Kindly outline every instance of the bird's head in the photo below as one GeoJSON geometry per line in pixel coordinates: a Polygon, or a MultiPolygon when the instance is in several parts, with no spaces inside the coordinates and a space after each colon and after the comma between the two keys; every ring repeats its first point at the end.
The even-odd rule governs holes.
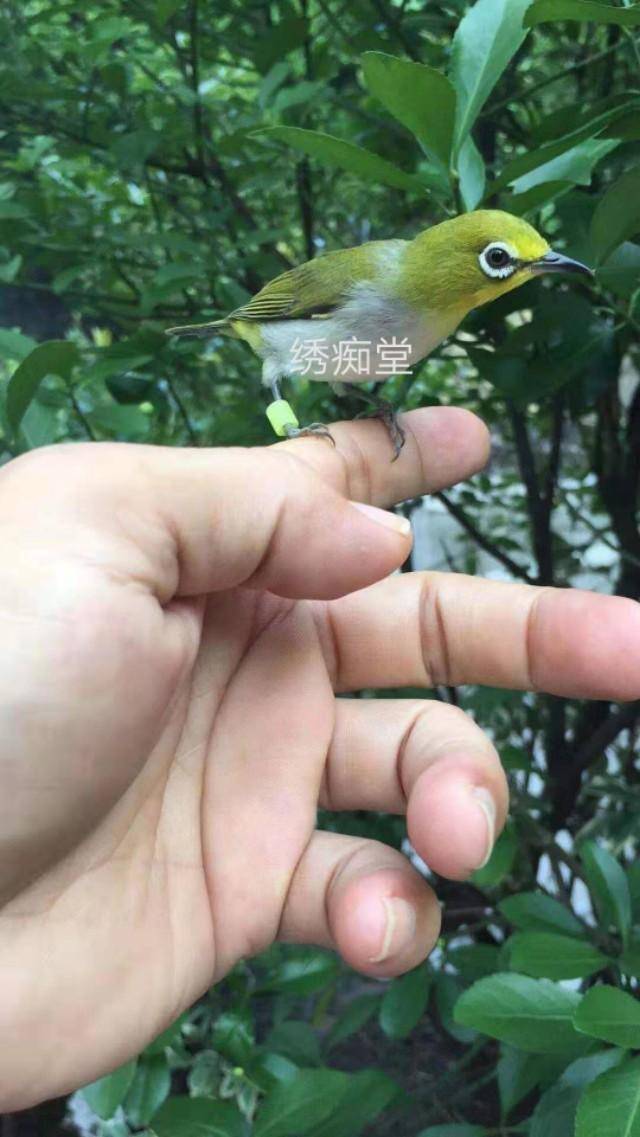
{"type": "Polygon", "coordinates": [[[588,267],[562,254],[553,251],[546,240],[526,221],[503,211],[479,210],[452,218],[420,234],[412,244],[413,250],[411,275],[423,274],[428,283],[430,304],[439,309],[458,308],[467,311],[493,300],[540,274],[564,272],[594,276],[588,267]]]}

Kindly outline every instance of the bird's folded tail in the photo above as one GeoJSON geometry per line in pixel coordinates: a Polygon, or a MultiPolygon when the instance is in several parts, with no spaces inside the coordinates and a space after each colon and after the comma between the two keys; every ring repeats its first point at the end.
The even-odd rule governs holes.
{"type": "Polygon", "coordinates": [[[233,334],[227,319],[223,318],[215,321],[206,323],[172,327],[165,330],[165,334],[172,336],[195,337],[201,338],[206,337],[215,331],[233,334]]]}

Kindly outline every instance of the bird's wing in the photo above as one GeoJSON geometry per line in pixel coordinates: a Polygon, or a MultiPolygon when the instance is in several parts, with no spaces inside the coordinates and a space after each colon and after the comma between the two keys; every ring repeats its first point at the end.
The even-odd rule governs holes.
{"type": "Polygon", "coordinates": [[[404,245],[402,241],[380,241],[368,243],[358,247],[329,252],[284,273],[269,282],[247,303],[231,313],[228,320],[265,321],[325,316],[340,305],[355,283],[374,278],[379,267],[381,246],[404,245]]]}

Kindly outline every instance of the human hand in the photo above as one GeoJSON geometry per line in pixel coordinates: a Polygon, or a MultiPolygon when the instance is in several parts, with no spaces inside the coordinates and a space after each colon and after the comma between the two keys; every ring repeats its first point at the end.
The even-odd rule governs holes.
{"type": "Polygon", "coordinates": [[[336,692],[435,683],[482,683],[620,700],[640,695],[640,609],[629,600],[432,573],[389,575],[407,557],[411,539],[386,515],[362,513],[348,499],[385,505],[450,484],[484,465],[488,435],[468,412],[438,407],[406,415],[407,444],[393,465],[379,424],[364,422],[332,426],[338,449],[303,439],[261,450],[180,450],[109,444],[72,445],[32,452],[0,470],[0,520],[5,538],[0,583],[3,652],[0,661],[0,903],[0,1107],[10,1111],[87,1083],[135,1054],[236,962],[280,938],[335,947],[351,965],[373,976],[388,977],[416,965],[432,947],[439,930],[438,900],[404,857],[376,842],[315,830],[316,808],[407,811],[409,835],[418,853],[441,875],[462,879],[484,860],[508,808],[505,780],[492,744],[461,710],[432,701],[335,699],[336,692]]]}

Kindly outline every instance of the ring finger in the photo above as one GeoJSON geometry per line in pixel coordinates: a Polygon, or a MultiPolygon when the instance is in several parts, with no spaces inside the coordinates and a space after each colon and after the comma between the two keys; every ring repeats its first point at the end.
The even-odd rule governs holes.
{"type": "Polygon", "coordinates": [[[415,849],[435,872],[452,879],[464,879],[486,862],[506,816],[508,804],[507,782],[494,746],[477,725],[459,708],[432,700],[361,700],[337,699],[335,726],[319,802],[330,810],[363,809],[407,813],[408,834],[415,849]]]}

